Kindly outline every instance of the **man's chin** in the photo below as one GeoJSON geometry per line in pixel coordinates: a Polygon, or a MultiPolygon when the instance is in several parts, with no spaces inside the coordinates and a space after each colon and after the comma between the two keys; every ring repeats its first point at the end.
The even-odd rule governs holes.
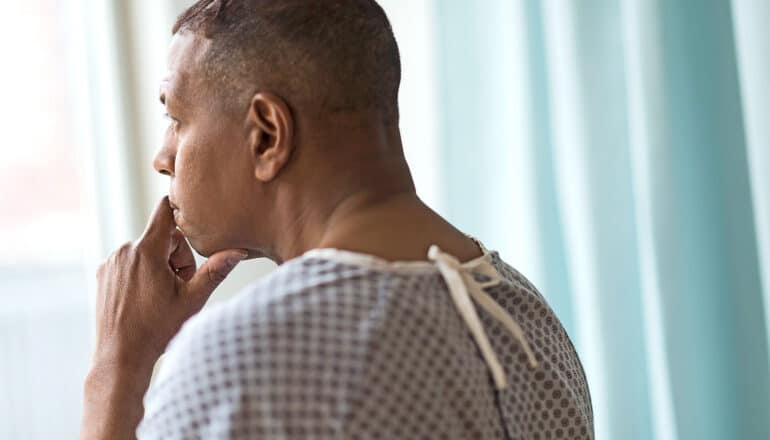
{"type": "Polygon", "coordinates": [[[187,237],[189,244],[193,251],[202,257],[208,258],[217,252],[215,247],[202,243],[194,238],[187,237]]]}
{"type": "MultiPolygon", "coordinates": [[[[197,254],[204,258],[208,258],[220,251],[231,249],[246,249],[246,247],[240,246],[223,247],[222,245],[212,245],[204,243],[201,243],[193,239],[188,238],[190,246],[197,254]]],[[[248,249],[248,255],[244,260],[260,258],[267,258],[273,260],[269,254],[263,251],[255,249],[248,249]]]]}

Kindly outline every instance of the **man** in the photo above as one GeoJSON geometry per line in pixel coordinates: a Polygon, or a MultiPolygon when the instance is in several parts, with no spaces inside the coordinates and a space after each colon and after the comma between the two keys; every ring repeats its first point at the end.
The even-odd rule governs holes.
{"type": "Polygon", "coordinates": [[[171,177],[169,196],[160,201],[141,238],[118,249],[99,269],[97,347],[86,383],[83,439],[153,438],[593,438],[592,413],[584,373],[570,340],[541,295],[522,275],[425,206],[416,195],[402,149],[398,125],[397,93],[401,74],[398,49],[385,13],[373,0],[199,0],[175,24],[167,77],[159,94],[171,120],[164,143],[153,164],[157,171],[171,177]],[[190,319],[238,261],[265,256],[281,265],[273,274],[245,289],[237,298],[190,319]],[[157,384],[145,397],[154,363],[165,350],[167,356],[157,384]],[[191,248],[209,259],[197,271],[191,248]]]}

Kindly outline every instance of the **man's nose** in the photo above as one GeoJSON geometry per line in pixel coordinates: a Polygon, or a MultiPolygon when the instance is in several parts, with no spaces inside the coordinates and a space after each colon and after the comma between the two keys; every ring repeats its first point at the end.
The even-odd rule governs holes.
{"type": "Polygon", "coordinates": [[[174,164],[174,156],[168,147],[163,146],[160,150],[155,157],[153,161],[153,166],[156,171],[162,174],[169,176],[174,176],[174,170],[173,168],[174,164]]]}

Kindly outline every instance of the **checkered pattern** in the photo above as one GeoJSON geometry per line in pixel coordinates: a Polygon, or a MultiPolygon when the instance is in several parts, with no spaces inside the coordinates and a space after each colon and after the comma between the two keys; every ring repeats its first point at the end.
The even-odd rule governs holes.
{"type": "Polygon", "coordinates": [[[246,288],[239,296],[191,319],[169,345],[163,367],[155,385],[145,396],[145,416],[136,432],[140,439],[256,438],[469,439],[593,439],[593,419],[589,393],[580,361],[560,322],[537,290],[518,272],[503,262],[495,251],[484,255],[506,281],[485,290],[521,325],[540,365],[532,370],[518,342],[481,308],[477,309],[494,350],[504,367],[509,386],[501,391],[496,390],[487,367],[447,291],[447,284],[431,262],[389,263],[368,255],[332,250],[314,250],[281,266],[265,279],[246,288]]]}

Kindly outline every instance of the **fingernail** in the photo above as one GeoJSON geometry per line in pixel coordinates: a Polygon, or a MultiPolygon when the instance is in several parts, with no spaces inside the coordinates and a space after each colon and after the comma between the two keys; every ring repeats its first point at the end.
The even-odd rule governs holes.
{"type": "Polygon", "coordinates": [[[232,266],[238,265],[237,264],[248,256],[248,253],[245,251],[240,251],[234,255],[229,256],[227,259],[228,264],[232,266]]]}

